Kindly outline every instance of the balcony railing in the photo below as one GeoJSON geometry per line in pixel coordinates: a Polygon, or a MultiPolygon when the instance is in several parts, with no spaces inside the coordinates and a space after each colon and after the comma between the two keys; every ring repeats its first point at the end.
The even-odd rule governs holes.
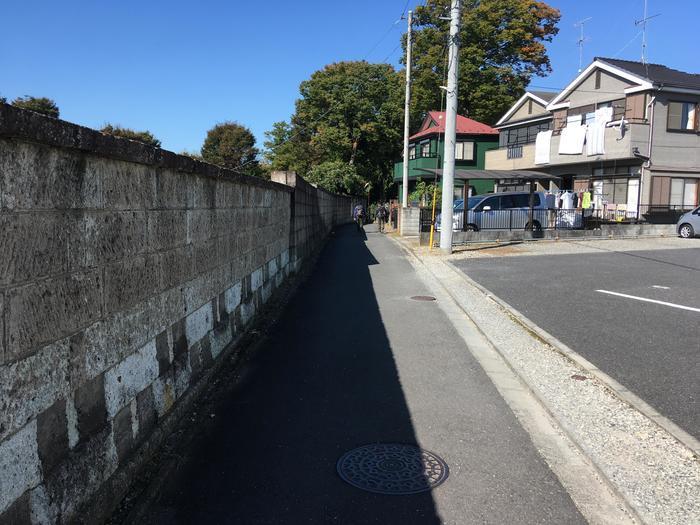
{"type": "Polygon", "coordinates": [[[523,156],[523,145],[512,145],[507,147],[507,159],[515,159],[522,158],[523,156]]]}

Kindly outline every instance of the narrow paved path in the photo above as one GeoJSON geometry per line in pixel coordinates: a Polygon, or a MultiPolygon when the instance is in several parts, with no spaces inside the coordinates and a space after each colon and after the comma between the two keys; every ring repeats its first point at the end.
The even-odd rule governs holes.
{"type": "Polygon", "coordinates": [[[304,283],[253,362],[241,387],[217,409],[215,430],[200,439],[198,449],[187,452],[188,461],[174,475],[150,510],[150,523],[334,524],[533,523],[571,524],[585,522],[564,489],[536,451],[529,438],[436,303],[412,301],[411,296],[429,294],[398,247],[369,226],[366,238],[350,227],[340,228],[325,248],[310,279],[304,283]],[[367,493],[345,483],[336,473],[336,461],[345,452],[359,446],[378,442],[414,443],[441,456],[451,467],[448,480],[432,492],[406,496],[393,496],[367,493]]]}

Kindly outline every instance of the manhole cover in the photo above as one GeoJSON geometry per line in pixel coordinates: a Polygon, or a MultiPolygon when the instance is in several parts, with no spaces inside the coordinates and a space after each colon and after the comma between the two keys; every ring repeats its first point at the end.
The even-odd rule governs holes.
{"type": "Polygon", "coordinates": [[[398,444],[372,444],[363,446],[348,452],[340,458],[337,464],[337,470],[342,479],[356,487],[370,492],[394,495],[406,495],[428,491],[444,482],[450,473],[447,464],[437,455],[412,445],[398,444]]]}
{"type": "Polygon", "coordinates": [[[421,301],[436,301],[436,298],[432,296],[427,296],[419,295],[417,296],[412,296],[411,298],[412,300],[421,301]]]}

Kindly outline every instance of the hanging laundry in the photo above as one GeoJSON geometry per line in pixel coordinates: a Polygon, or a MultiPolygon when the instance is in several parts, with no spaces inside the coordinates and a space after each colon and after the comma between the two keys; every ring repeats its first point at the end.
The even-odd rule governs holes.
{"type": "Polygon", "coordinates": [[[535,148],[535,164],[550,164],[550,154],[551,138],[553,133],[552,129],[547,131],[539,131],[536,137],[535,148]]]}
{"type": "Polygon", "coordinates": [[[561,208],[567,210],[574,209],[574,194],[570,192],[566,192],[561,195],[561,201],[562,203],[561,208]]]}
{"type": "Polygon", "coordinates": [[[575,155],[582,154],[586,135],[586,125],[581,125],[582,115],[574,115],[567,118],[567,125],[561,132],[558,154],[575,155]]]}
{"type": "Polygon", "coordinates": [[[612,119],[613,111],[613,107],[605,107],[595,110],[595,121],[588,126],[586,137],[586,148],[588,156],[601,155],[605,153],[604,147],[605,139],[605,130],[607,125],[612,119]]]}
{"type": "Polygon", "coordinates": [[[590,209],[591,205],[591,193],[587,191],[583,193],[582,200],[582,208],[585,209],[590,209]]]}
{"type": "Polygon", "coordinates": [[[556,201],[555,196],[551,192],[547,192],[545,195],[545,205],[547,209],[554,209],[556,206],[556,201]]]}

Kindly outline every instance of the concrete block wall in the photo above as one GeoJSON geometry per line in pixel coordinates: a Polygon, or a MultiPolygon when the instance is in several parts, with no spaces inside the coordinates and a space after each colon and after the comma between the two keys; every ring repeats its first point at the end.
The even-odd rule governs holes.
{"type": "Polygon", "coordinates": [[[352,221],[352,210],[357,203],[363,202],[361,198],[336,195],[309,183],[295,173],[287,171],[275,171],[271,176],[272,180],[295,188],[292,205],[292,227],[290,241],[290,258],[292,266],[296,269],[299,265],[329,233],[335,225],[352,221]]]}
{"type": "Polygon", "coordinates": [[[304,210],[304,225],[296,229],[293,216],[296,200],[311,202],[312,187],[297,178],[299,189],[240,175],[192,159],[0,104],[0,523],[65,523],[75,520],[114,479],[124,471],[156,429],[173,416],[175,407],[230,344],[236,340],[274,291],[335,223],[342,220],[349,203],[328,194],[315,199],[324,204],[304,210]]]}
{"type": "Polygon", "coordinates": [[[420,209],[414,207],[400,208],[400,220],[399,227],[401,236],[418,236],[420,228],[420,209]]]}

